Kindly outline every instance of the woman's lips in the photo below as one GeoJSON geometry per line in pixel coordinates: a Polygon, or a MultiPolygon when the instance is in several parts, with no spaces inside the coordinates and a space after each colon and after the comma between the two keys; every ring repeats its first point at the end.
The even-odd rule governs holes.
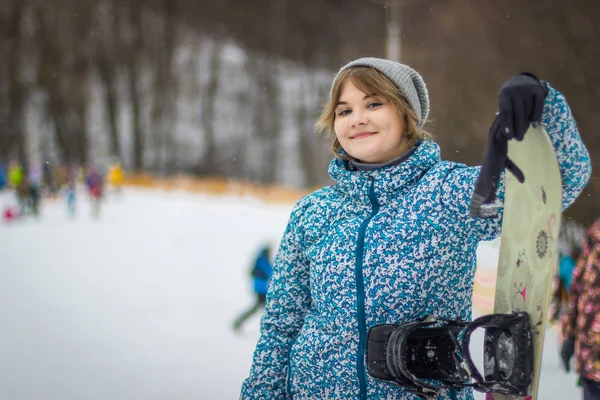
{"type": "Polygon", "coordinates": [[[353,139],[360,139],[368,137],[373,135],[377,132],[360,132],[350,137],[353,139]]]}

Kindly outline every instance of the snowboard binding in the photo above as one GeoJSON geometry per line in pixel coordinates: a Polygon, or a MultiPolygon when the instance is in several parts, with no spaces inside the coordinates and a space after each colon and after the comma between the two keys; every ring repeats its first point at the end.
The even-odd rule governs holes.
{"type": "Polygon", "coordinates": [[[440,389],[472,387],[478,391],[507,394],[526,395],[530,385],[533,369],[533,342],[528,314],[522,312],[510,314],[492,314],[481,317],[471,322],[440,319],[431,316],[406,324],[389,324],[374,326],[369,331],[367,345],[367,367],[369,375],[377,379],[394,383],[425,399],[437,399],[440,389]],[[484,363],[484,375],[479,372],[472,359],[469,348],[471,334],[478,328],[485,328],[484,363]]]}

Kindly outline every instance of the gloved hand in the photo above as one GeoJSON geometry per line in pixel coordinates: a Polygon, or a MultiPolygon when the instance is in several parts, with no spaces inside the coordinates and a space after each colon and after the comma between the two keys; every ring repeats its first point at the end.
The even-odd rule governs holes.
{"type": "Polygon", "coordinates": [[[514,138],[519,141],[523,140],[524,135],[531,123],[537,124],[541,124],[541,122],[545,98],[548,92],[547,87],[532,74],[528,73],[521,73],[510,78],[505,82],[500,91],[498,96],[499,102],[499,111],[497,119],[497,128],[496,137],[509,140],[514,138]]]}
{"type": "Polygon", "coordinates": [[[562,344],[560,353],[561,359],[565,368],[567,372],[570,372],[570,361],[574,354],[575,346],[575,337],[567,337],[562,344]]]}
{"type": "Polygon", "coordinates": [[[499,208],[495,205],[496,193],[502,173],[505,168],[512,173],[519,182],[523,183],[525,179],[523,172],[508,156],[508,140],[499,133],[504,123],[504,120],[499,114],[494,121],[490,130],[486,154],[481,166],[480,173],[475,185],[470,205],[470,215],[479,218],[483,218],[496,217],[499,208]]]}
{"type": "Polygon", "coordinates": [[[531,124],[541,124],[544,102],[548,89],[534,75],[527,73],[522,73],[507,80],[499,92],[499,111],[490,130],[487,150],[473,194],[470,207],[470,216],[483,218],[497,216],[497,207],[494,203],[496,198],[496,192],[502,172],[505,168],[513,174],[519,182],[523,183],[525,178],[523,173],[508,156],[508,140],[515,139],[519,141],[523,140],[525,133],[531,124]]]}

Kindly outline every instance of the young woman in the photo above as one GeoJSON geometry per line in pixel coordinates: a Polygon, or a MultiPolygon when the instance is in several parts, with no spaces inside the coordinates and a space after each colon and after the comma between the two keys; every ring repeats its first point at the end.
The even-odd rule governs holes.
{"type": "MultiPolygon", "coordinates": [[[[317,124],[332,135],[335,157],[328,172],[337,183],[317,191],[299,201],[294,208],[277,254],[262,327],[249,378],[243,383],[241,399],[418,399],[415,395],[394,384],[374,379],[367,374],[365,356],[367,332],[373,325],[410,322],[430,314],[449,319],[470,319],[476,250],[479,241],[495,239],[501,231],[501,217],[481,219],[469,217],[469,205],[480,168],[440,160],[440,148],[422,129],[429,112],[428,94],[421,75],[407,66],[384,59],[362,58],[343,66],[333,81],[330,99],[317,124]]],[[[563,209],[572,204],[590,177],[590,160],[565,99],[559,92],[527,73],[509,78],[499,93],[499,111],[490,140],[521,139],[531,123],[542,123],[556,149],[563,181],[563,209]]],[[[442,390],[440,399],[473,399],[472,390],[442,390]]],[[[498,201],[503,201],[503,184],[497,190],[498,201]]]]}

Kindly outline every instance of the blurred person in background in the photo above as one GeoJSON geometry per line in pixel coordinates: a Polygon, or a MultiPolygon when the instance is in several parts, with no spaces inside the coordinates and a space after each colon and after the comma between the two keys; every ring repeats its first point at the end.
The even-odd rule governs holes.
{"type": "MultiPolygon", "coordinates": [[[[329,174],[337,183],[319,190],[303,198],[294,206],[278,251],[258,341],[249,376],[242,385],[241,399],[319,398],[408,400],[417,398],[409,390],[392,382],[375,379],[367,374],[366,344],[368,329],[374,325],[411,323],[429,315],[452,320],[470,320],[477,248],[480,241],[496,239],[501,233],[504,186],[501,178],[496,193],[501,213],[493,218],[475,218],[469,215],[471,196],[481,168],[441,160],[440,148],[422,128],[429,114],[429,97],[423,78],[411,67],[389,60],[363,57],[342,67],[334,79],[330,94],[317,125],[332,136],[335,158],[329,165],[329,174]]],[[[562,208],[568,207],[584,188],[591,174],[591,163],[564,95],[529,73],[511,76],[500,89],[498,96],[499,112],[490,129],[488,147],[495,155],[501,171],[509,164],[506,150],[509,139],[522,140],[531,124],[542,124],[552,142],[559,164],[563,185],[562,208]]],[[[438,400],[473,399],[472,388],[442,388],[438,400]]]]}
{"type": "Polygon", "coordinates": [[[64,189],[68,184],[71,179],[75,179],[77,182],[77,172],[78,170],[75,165],[71,165],[67,163],[61,164],[56,166],[53,171],[54,180],[59,190],[64,189]],[[72,175],[75,174],[75,176],[72,175]]]}
{"type": "Polygon", "coordinates": [[[64,175],[64,183],[63,185],[68,214],[70,217],[74,217],[76,210],[76,196],[77,174],[77,169],[74,165],[70,167],[64,167],[63,171],[64,175]]]}
{"type": "Polygon", "coordinates": [[[255,295],[255,302],[249,309],[241,314],[236,320],[233,325],[234,331],[239,331],[246,320],[264,308],[266,301],[266,296],[270,280],[272,276],[271,251],[269,245],[263,245],[259,251],[253,263],[250,273],[252,278],[254,295],[255,295]]]}
{"type": "MultiPolygon", "coordinates": [[[[4,199],[3,200],[2,209],[2,217],[5,222],[9,222],[14,220],[18,217],[19,213],[19,207],[10,201],[10,196],[4,199]]],[[[9,178],[6,170],[4,164],[0,164],[0,192],[1,192],[12,184],[9,183],[9,178]]]]}
{"type": "Polygon", "coordinates": [[[28,191],[26,179],[24,171],[22,166],[16,162],[12,162],[9,168],[9,181],[10,185],[15,192],[19,209],[18,214],[21,215],[26,211],[26,204],[28,196],[28,191]]]}
{"type": "Polygon", "coordinates": [[[14,162],[10,165],[8,173],[9,181],[9,182],[12,188],[16,190],[21,184],[24,177],[24,172],[22,166],[18,163],[14,162]]]}
{"type": "Polygon", "coordinates": [[[588,232],[581,256],[577,261],[572,278],[569,297],[569,308],[562,318],[562,332],[564,340],[561,349],[561,356],[564,367],[569,373],[571,358],[575,358],[575,370],[580,376],[584,400],[600,399],[600,218],[593,223],[588,232]]]}
{"type": "Polygon", "coordinates": [[[29,187],[28,176],[24,174],[20,181],[20,183],[16,189],[16,196],[18,200],[19,208],[19,216],[23,216],[27,215],[30,210],[30,192],[29,187]]]}
{"type": "Polygon", "coordinates": [[[6,188],[8,181],[7,183],[7,179],[6,170],[4,164],[0,163],[0,191],[4,190],[6,188]]]}
{"type": "Polygon", "coordinates": [[[579,258],[582,250],[583,240],[573,228],[569,228],[566,222],[561,228],[561,232],[559,236],[558,264],[556,274],[553,279],[553,287],[551,299],[551,303],[550,322],[560,322],[561,316],[569,307],[569,295],[572,277],[576,262],[579,258]]]}
{"type": "Polygon", "coordinates": [[[28,187],[29,194],[28,197],[28,207],[31,212],[34,216],[39,216],[40,210],[41,190],[43,179],[43,171],[39,161],[35,161],[30,164],[30,167],[27,175],[28,187]]]}
{"type": "Polygon", "coordinates": [[[92,204],[92,214],[94,217],[98,217],[100,212],[100,207],[102,199],[103,193],[104,180],[97,167],[92,165],[88,169],[86,173],[85,180],[86,186],[88,190],[89,197],[92,204]]]}
{"type": "Polygon", "coordinates": [[[122,187],[124,180],[124,171],[120,162],[117,158],[110,165],[108,171],[108,178],[109,182],[114,189],[116,193],[121,194],[122,187]]]}
{"type": "Polygon", "coordinates": [[[56,197],[60,188],[60,187],[56,178],[56,171],[59,167],[50,161],[46,161],[43,165],[43,186],[44,184],[46,194],[51,197],[56,197]]]}

